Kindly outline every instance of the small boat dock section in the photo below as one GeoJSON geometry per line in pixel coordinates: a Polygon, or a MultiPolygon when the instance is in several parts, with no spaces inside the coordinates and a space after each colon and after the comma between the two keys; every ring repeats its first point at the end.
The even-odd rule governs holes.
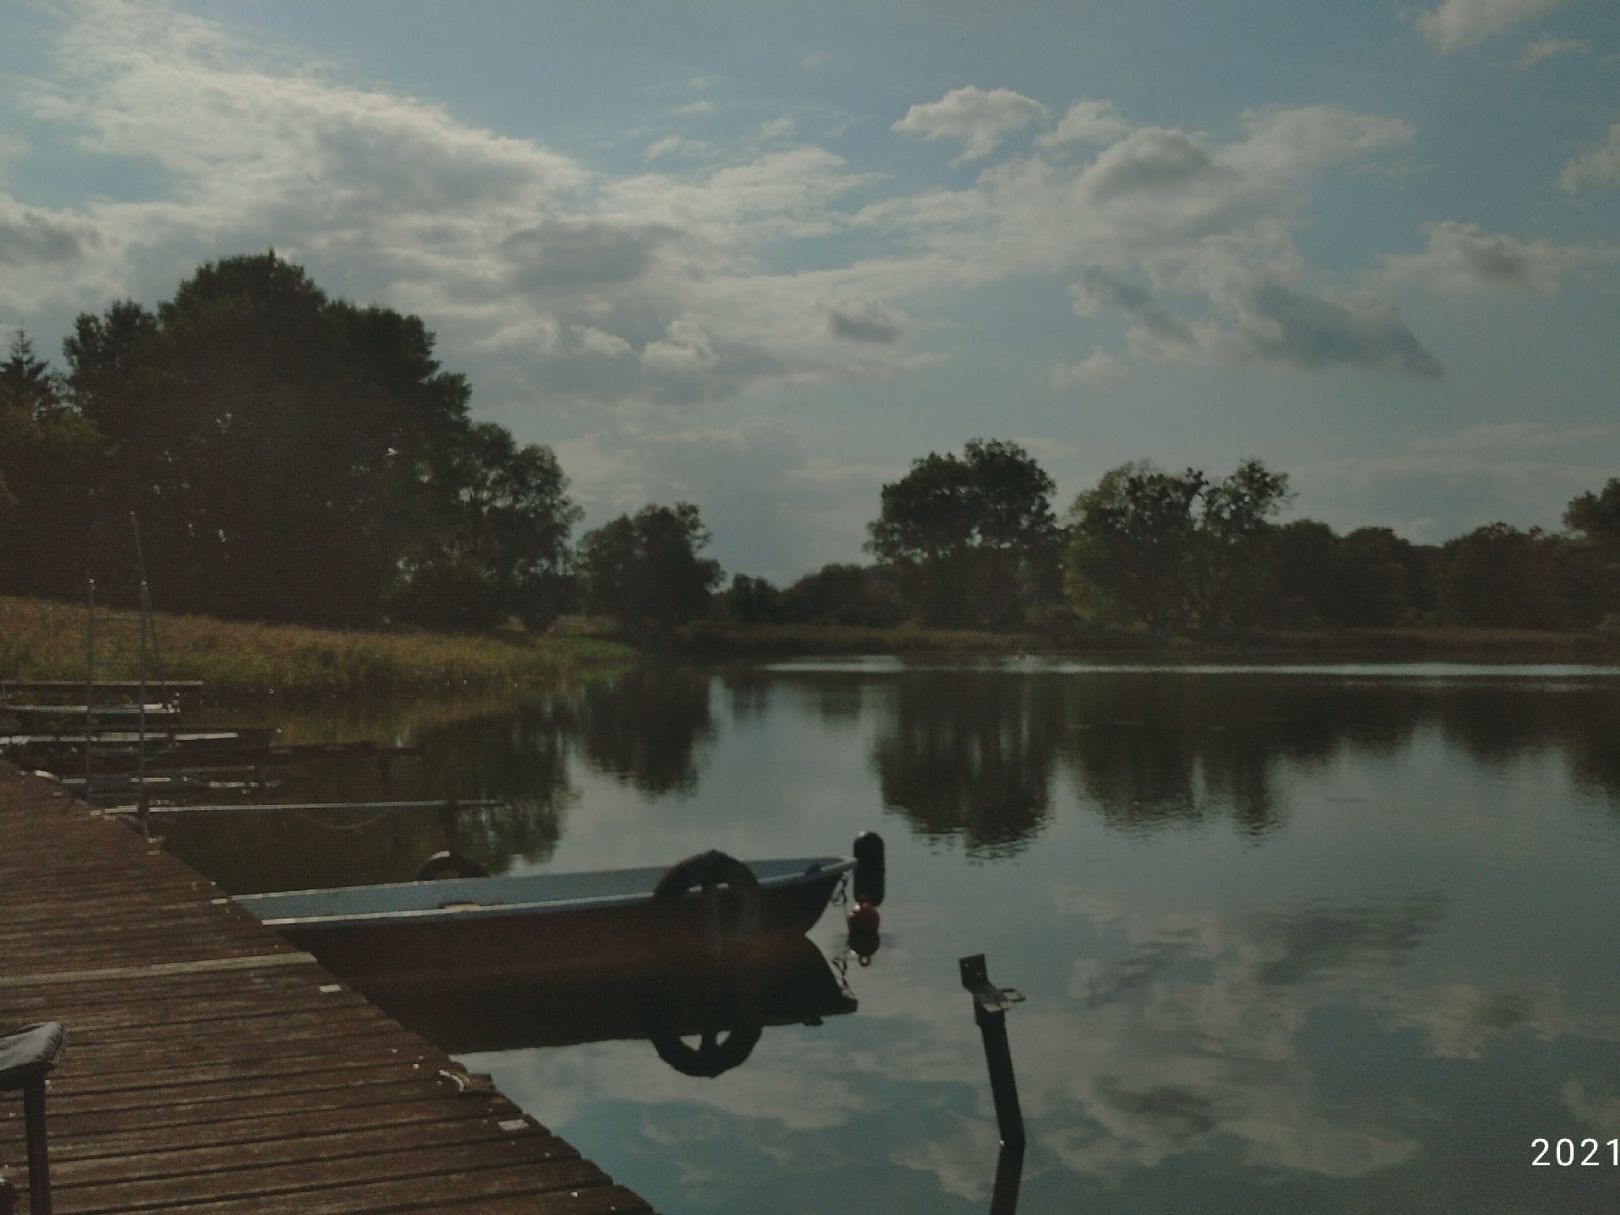
{"type": "MultiPolygon", "coordinates": [[[[309,1215],[431,1211],[459,1215],[590,1215],[650,1211],[648,1205],[434,1046],[409,1032],[221,894],[213,884],[112,817],[98,816],[52,781],[24,774],[0,760],[0,1033],[44,1019],[67,1026],[67,1050],[47,1097],[52,1193],[57,1215],[127,1212],[223,1215],[286,1211],[309,1215]]],[[[21,1102],[0,1106],[0,1164],[20,1186],[26,1179],[21,1102]]]]}

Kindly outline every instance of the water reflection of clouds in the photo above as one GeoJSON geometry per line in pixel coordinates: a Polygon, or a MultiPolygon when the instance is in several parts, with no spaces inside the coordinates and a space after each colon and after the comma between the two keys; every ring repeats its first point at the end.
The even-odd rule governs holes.
{"type": "MultiPolygon", "coordinates": [[[[1357,1027],[1362,1049],[1392,1049],[1391,1036],[1418,1029],[1419,1059],[1479,1060],[1495,1040],[1516,1033],[1620,1038],[1615,1019],[1573,1014],[1555,988],[1424,981],[1413,961],[1447,916],[1448,901],[1435,892],[1343,902],[1312,899],[1255,910],[1155,914],[1122,897],[1069,895],[1063,918],[1081,916],[1118,951],[1110,958],[1072,958],[1060,997],[1040,996],[1017,1009],[1009,1024],[1026,1118],[1033,1132],[1026,1184],[1058,1180],[1059,1189],[1124,1186],[1134,1173],[1178,1162],[1220,1186],[1241,1165],[1324,1179],[1353,1180],[1401,1165],[1428,1151],[1446,1110],[1362,1088],[1355,1059],[1321,1037],[1319,1018],[1357,1027]]],[[[817,1030],[771,1030],[749,1063],[718,1081],[697,1084],[657,1067],[644,1043],[484,1058],[506,1089],[568,1134],[568,1123],[615,1101],[634,1106],[623,1131],[672,1156],[696,1155],[689,1194],[702,1189],[720,1210],[726,1185],[714,1176],[730,1143],[743,1142],[784,1178],[811,1177],[847,1155],[932,1176],[940,1210],[980,1208],[990,1195],[996,1140],[993,1112],[966,998],[940,999],[937,962],[901,951],[871,984],[854,1019],[817,1030]]],[[[1620,1099],[1575,1083],[1564,1087],[1561,1099],[1584,1125],[1613,1127],[1620,1099]]]]}

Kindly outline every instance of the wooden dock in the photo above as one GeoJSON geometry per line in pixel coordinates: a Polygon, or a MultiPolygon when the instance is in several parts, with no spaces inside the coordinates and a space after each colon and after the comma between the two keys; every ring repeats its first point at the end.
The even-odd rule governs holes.
{"type": "MultiPolygon", "coordinates": [[[[116,820],[97,816],[51,781],[22,773],[0,760],[0,1034],[43,1019],[67,1026],[67,1049],[47,1097],[52,1190],[57,1215],[151,1211],[206,1215],[443,1212],[452,1215],[586,1215],[651,1211],[647,1204],[429,1043],[413,1035],[222,896],[212,883],[116,820]]],[[[21,1187],[26,1183],[22,1102],[0,1093],[0,1167],[21,1187]]]]}

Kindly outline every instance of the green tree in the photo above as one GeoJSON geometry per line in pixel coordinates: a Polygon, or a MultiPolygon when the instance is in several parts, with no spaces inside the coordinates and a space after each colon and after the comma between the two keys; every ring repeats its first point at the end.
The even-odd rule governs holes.
{"type": "Polygon", "coordinates": [[[1261,589],[1269,521],[1288,498],[1287,478],[1253,459],[1244,461],[1228,478],[1213,481],[1197,468],[1173,475],[1144,460],[1124,465],[1105,474],[1096,487],[1077,496],[1070,513],[1066,576],[1071,602],[1083,617],[1119,622],[1135,621],[1157,634],[1193,623],[1206,627],[1230,623],[1240,611],[1249,610],[1261,589]]]}
{"type": "Polygon", "coordinates": [[[1196,526],[1195,506],[1206,482],[1202,473],[1190,468],[1180,475],[1167,473],[1145,460],[1118,467],[1104,474],[1096,487],[1077,496],[1070,513],[1066,578],[1070,599],[1081,616],[1113,622],[1138,621],[1157,635],[1184,624],[1188,614],[1189,570],[1196,526]]]}
{"type": "Polygon", "coordinates": [[[568,606],[573,586],[570,535],[582,512],[566,495],[567,479],[550,448],[533,444],[520,447],[506,429],[488,422],[470,426],[455,445],[452,457],[442,462],[442,503],[401,562],[386,604],[392,617],[434,627],[483,628],[506,616],[516,616],[532,629],[544,629],[568,606]]]}
{"type": "Polygon", "coordinates": [[[1246,459],[1226,478],[1205,482],[1199,495],[1201,509],[1192,544],[1192,606],[1200,626],[1209,627],[1231,624],[1239,613],[1253,614],[1253,597],[1262,588],[1264,547],[1259,541],[1271,528],[1270,520],[1290,498],[1287,474],[1271,472],[1259,459],[1246,459]]]}
{"type": "Polygon", "coordinates": [[[14,335],[8,359],[0,365],[0,587],[13,592],[59,597],[78,596],[84,587],[91,487],[103,462],[105,446],[98,433],[65,399],[59,377],[36,355],[25,333],[14,335]]]}
{"type": "Polygon", "coordinates": [[[1008,627],[1024,623],[1032,607],[1056,598],[1062,537],[1049,503],[1055,484],[1021,446],[1007,441],[974,439],[965,445],[962,455],[932,453],[915,461],[906,477],[883,487],[880,517],[869,525],[869,550],[896,571],[904,598],[930,623],[1008,627]]]}
{"type": "Polygon", "coordinates": [[[540,623],[555,613],[565,581],[569,531],[577,518],[552,454],[542,447],[519,448],[501,428],[474,426],[468,417],[469,389],[463,377],[443,370],[433,356],[434,338],[418,317],[328,298],[303,271],[272,253],[224,259],[201,268],[153,313],[125,300],[99,316],[83,315],[65,344],[73,401],[111,443],[113,459],[101,484],[101,514],[120,520],[134,510],[146,532],[153,582],[169,605],[232,615],[351,624],[375,621],[385,594],[420,607],[471,595],[470,616],[512,611],[540,623]]]}
{"type": "Polygon", "coordinates": [[[831,563],[800,578],[783,592],[782,614],[785,619],[794,622],[876,627],[891,627],[900,624],[906,612],[891,570],[884,567],[864,567],[851,564],[831,563]]]}
{"type": "Polygon", "coordinates": [[[626,628],[639,629],[651,625],[664,630],[701,614],[722,576],[718,562],[698,556],[711,539],[695,505],[681,501],[673,506],[647,505],[634,516],[621,516],[583,536],[579,558],[589,611],[616,617],[626,628]]]}
{"type": "Polygon", "coordinates": [[[1611,478],[1598,493],[1585,493],[1570,501],[1563,517],[1564,525],[1576,535],[1563,557],[1570,574],[1577,624],[1598,623],[1620,614],[1620,478],[1611,478]]]}
{"type": "Polygon", "coordinates": [[[1557,585],[1554,546],[1540,529],[1521,530],[1500,521],[1478,528],[1443,545],[1436,573],[1439,610],[1445,622],[1470,626],[1510,628],[1553,628],[1565,624],[1566,614],[1557,585]]]}
{"type": "Polygon", "coordinates": [[[766,579],[739,574],[734,575],[732,581],[725,594],[726,615],[737,622],[753,624],[774,622],[781,617],[782,592],[766,579]]]}
{"type": "Polygon", "coordinates": [[[1599,493],[1585,493],[1571,500],[1563,514],[1563,522],[1568,529],[1620,552],[1620,478],[1610,478],[1599,493]]]}
{"type": "Polygon", "coordinates": [[[1325,522],[1301,518],[1274,528],[1266,544],[1265,563],[1269,573],[1271,606],[1267,622],[1284,627],[1309,627],[1341,622],[1338,612],[1345,599],[1345,581],[1340,539],[1325,522]]]}
{"type": "Polygon", "coordinates": [[[1340,561],[1343,586],[1341,606],[1336,623],[1386,628],[1406,622],[1424,606],[1424,562],[1419,549],[1387,528],[1365,527],[1348,532],[1340,541],[1340,561]]]}

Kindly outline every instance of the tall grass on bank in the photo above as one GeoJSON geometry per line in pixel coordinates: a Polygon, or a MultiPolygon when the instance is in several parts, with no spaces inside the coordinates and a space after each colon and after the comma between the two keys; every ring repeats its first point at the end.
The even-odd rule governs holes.
{"type": "MultiPolygon", "coordinates": [[[[404,632],[352,631],[217,620],[209,617],[157,613],[154,623],[166,678],[204,681],[210,694],[276,690],[283,693],[332,693],[489,687],[560,680],[585,670],[627,664],[635,653],[619,643],[588,637],[529,636],[521,633],[467,636],[404,632]]],[[[0,596],[0,679],[83,679],[85,672],[85,611],[84,606],[0,596]]],[[[96,674],[99,679],[134,679],[138,674],[138,619],[134,612],[98,609],[96,616],[96,674]]],[[[149,661],[148,677],[156,678],[156,666],[149,661]]]]}

